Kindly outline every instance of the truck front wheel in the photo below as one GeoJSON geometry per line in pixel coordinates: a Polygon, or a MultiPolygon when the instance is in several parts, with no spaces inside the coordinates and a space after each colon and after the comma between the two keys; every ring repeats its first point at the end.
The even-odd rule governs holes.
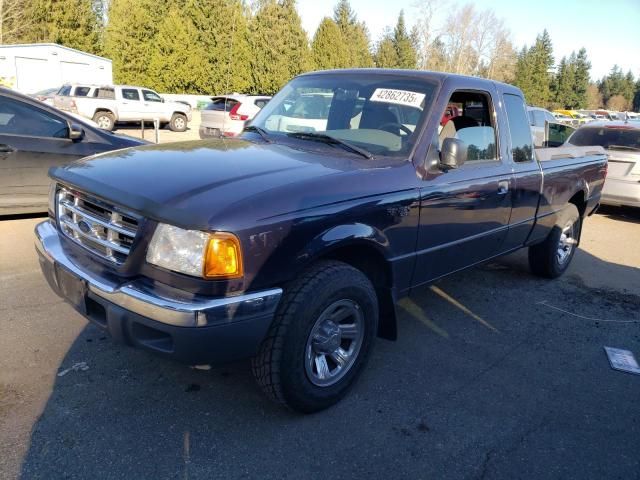
{"type": "Polygon", "coordinates": [[[186,131],[188,122],[186,116],[178,113],[174,113],[171,118],[169,126],[172,131],[181,132],[186,131]]]}
{"type": "Polygon", "coordinates": [[[544,242],[529,247],[528,255],[530,268],[534,274],[548,278],[556,278],[562,275],[568,268],[575,253],[580,236],[581,228],[581,220],[579,212],[575,205],[569,203],[559,214],[555,225],[544,242]]]}
{"type": "Polygon", "coordinates": [[[347,392],[363,369],[376,334],[378,319],[378,303],[374,287],[363,273],[347,264],[335,261],[323,261],[312,267],[286,289],[270,330],[257,355],[252,361],[253,374],[264,392],[273,400],[299,412],[310,413],[325,409],[340,400],[347,392]]]}

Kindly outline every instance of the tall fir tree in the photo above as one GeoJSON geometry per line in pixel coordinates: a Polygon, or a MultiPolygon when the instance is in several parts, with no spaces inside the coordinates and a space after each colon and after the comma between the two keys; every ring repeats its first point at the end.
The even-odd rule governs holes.
{"type": "Polygon", "coordinates": [[[399,60],[398,62],[398,57],[394,42],[393,32],[388,27],[383,34],[376,48],[375,59],[376,66],[380,68],[398,68],[399,60]]]}
{"type": "Polygon", "coordinates": [[[350,62],[349,57],[349,52],[345,45],[343,33],[335,21],[329,18],[325,17],[321,22],[316,31],[311,46],[311,54],[314,68],[320,70],[340,68],[348,67],[350,62]]]}
{"type": "MultiPolygon", "coordinates": [[[[138,0],[134,2],[127,0],[111,0],[109,11],[109,21],[105,33],[105,43],[104,48],[105,56],[113,60],[113,68],[114,80],[118,83],[145,85],[149,83],[149,66],[154,50],[154,44],[159,28],[169,9],[170,4],[148,0],[138,0]]],[[[183,45],[186,56],[188,45],[183,45]]]]}
{"type": "Polygon", "coordinates": [[[193,23],[196,31],[193,42],[198,44],[204,51],[198,58],[205,71],[197,70],[199,79],[197,83],[201,86],[201,91],[218,94],[227,93],[234,91],[243,92],[251,90],[253,83],[251,72],[251,60],[252,54],[249,42],[249,22],[241,0],[188,0],[183,10],[193,23]]]}
{"type": "Polygon", "coordinates": [[[587,92],[590,82],[590,74],[591,64],[588,59],[586,50],[583,46],[577,53],[575,64],[575,84],[574,88],[576,104],[574,108],[583,109],[587,108],[588,99],[587,92]]]}
{"type": "Polygon", "coordinates": [[[102,3],[98,1],[86,0],[33,0],[24,4],[23,21],[27,23],[28,28],[23,29],[19,38],[15,38],[14,42],[27,43],[55,43],[87,52],[101,54],[101,40],[103,24],[102,3]]]}
{"type": "Polygon", "coordinates": [[[374,64],[370,48],[370,43],[368,31],[365,22],[359,22],[355,13],[352,9],[348,0],[339,0],[334,10],[334,15],[333,20],[339,28],[342,34],[343,48],[347,49],[345,67],[360,68],[372,67],[374,64]]]}
{"type": "Polygon", "coordinates": [[[311,62],[307,36],[301,25],[301,20],[297,12],[295,0],[263,0],[259,3],[257,11],[250,24],[250,43],[252,54],[251,64],[253,83],[253,93],[275,93],[287,82],[293,77],[309,69],[311,62]]]}
{"type": "Polygon", "coordinates": [[[415,44],[415,38],[409,35],[407,31],[404,16],[404,11],[401,9],[394,32],[394,46],[397,53],[398,63],[397,67],[405,69],[413,69],[417,68],[417,50],[415,44]]]}
{"type": "Polygon", "coordinates": [[[191,19],[183,14],[184,10],[174,6],[169,10],[159,26],[150,54],[147,75],[147,80],[144,85],[155,89],[161,92],[182,93],[197,93],[209,91],[207,78],[210,72],[206,64],[206,51],[201,43],[197,41],[198,33],[191,19]],[[185,46],[190,45],[189,52],[185,55],[185,46]]]}
{"type": "Polygon", "coordinates": [[[538,35],[534,44],[531,48],[524,47],[519,54],[516,64],[516,71],[514,83],[522,90],[529,104],[537,106],[548,107],[553,103],[552,80],[552,69],[554,64],[553,51],[551,40],[546,28],[542,34],[538,35]]]}

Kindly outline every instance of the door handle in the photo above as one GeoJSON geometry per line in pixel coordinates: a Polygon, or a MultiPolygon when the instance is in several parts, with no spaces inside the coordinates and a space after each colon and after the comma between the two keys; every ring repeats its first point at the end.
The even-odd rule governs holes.
{"type": "Polygon", "coordinates": [[[16,149],[11,146],[6,144],[0,144],[0,153],[13,153],[15,150],[16,149]]]}
{"type": "Polygon", "coordinates": [[[508,193],[509,189],[509,181],[505,180],[506,181],[502,181],[498,182],[498,194],[501,195],[505,195],[508,193]]]}

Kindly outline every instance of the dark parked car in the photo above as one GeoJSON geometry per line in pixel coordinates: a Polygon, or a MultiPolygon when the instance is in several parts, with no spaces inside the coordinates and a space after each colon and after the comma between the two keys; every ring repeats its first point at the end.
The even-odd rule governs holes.
{"type": "Polygon", "coordinates": [[[83,157],[112,150],[141,145],[147,142],[128,137],[118,136],[102,130],[76,117],[60,111],[37,100],[5,88],[0,87],[0,190],[0,215],[46,212],[50,179],[47,174],[50,167],[61,166],[83,157]]]}
{"type": "Polygon", "coordinates": [[[524,99],[518,88],[488,80],[437,73],[383,70],[348,70],[305,74],[291,81],[258,114],[239,139],[218,139],[145,147],[104,155],[54,170],[49,219],[35,228],[42,270],[51,287],[91,321],[125,343],[191,364],[210,364],[251,357],[254,376],[268,396],[302,413],[321,410],[341,399],[362,370],[376,336],[396,338],[395,300],[441,277],[527,246],[533,272],[553,279],[566,271],[578,245],[583,220],[598,206],[608,160],[601,147],[565,147],[534,150],[524,99]],[[451,103],[459,108],[440,131],[440,121],[451,103]],[[329,106],[318,119],[318,96],[332,97],[329,106]],[[286,103],[296,105],[296,116],[282,116],[286,103]]]}

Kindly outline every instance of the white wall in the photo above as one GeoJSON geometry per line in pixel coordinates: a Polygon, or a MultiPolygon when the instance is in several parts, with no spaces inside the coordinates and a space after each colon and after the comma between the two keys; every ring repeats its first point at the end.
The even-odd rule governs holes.
{"type": "Polygon", "coordinates": [[[53,44],[35,44],[31,45],[8,45],[0,46],[0,83],[4,84],[24,93],[31,93],[48,88],[58,87],[65,83],[79,83],[112,84],[112,65],[110,60],[83,52],[53,44]]]}

